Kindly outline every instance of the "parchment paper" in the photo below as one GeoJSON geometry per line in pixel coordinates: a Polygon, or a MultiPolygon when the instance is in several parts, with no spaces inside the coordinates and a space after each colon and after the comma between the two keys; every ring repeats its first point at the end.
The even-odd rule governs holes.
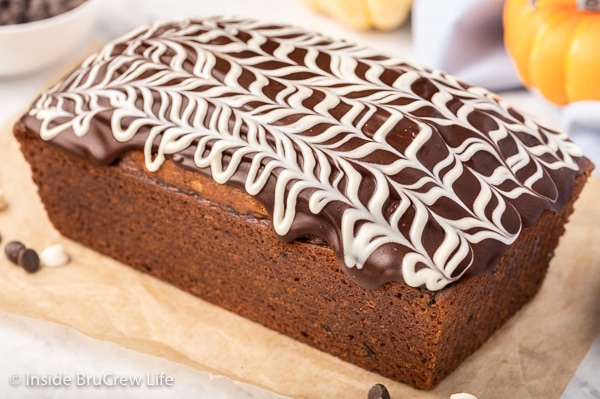
{"type": "Polygon", "coordinates": [[[448,398],[455,392],[468,392],[480,398],[559,398],[600,329],[600,207],[596,204],[600,195],[600,180],[593,177],[586,187],[554,259],[542,289],[535,299],[514,317],[483,346],[435,389],[429,392],[419,391],[369,372],[297,342],[201,300],[61,237],[49,223],[30,177],[30,172],[11,133],[11,125],[0,128],[0,185],[6,193],[10,208],[0,212],[0,232],[4,243],[17,239],[38,251],[54,243],[62,243],[73,259],[69,265],[54,269],[44,269],[32,276],[0,256],[0,311],[67,325],[95,339],[113,342],[126,348],[164,358],[198,370],[212,372],[296,398],[366,398],[369,388],[375,383],[383,383],[388,387],[393,398],[448,398]]]}

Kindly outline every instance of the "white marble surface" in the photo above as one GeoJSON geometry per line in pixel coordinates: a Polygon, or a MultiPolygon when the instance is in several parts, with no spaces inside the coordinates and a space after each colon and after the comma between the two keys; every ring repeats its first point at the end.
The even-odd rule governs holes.
{"type": "MultiPolygon", "coordinates": [[[[214,380],[207,375],[158,359],[136,353],[105,343],[92,340],[70,329],[32,320],[0,314],[0,397],[105,397],[108,391],[112,397],[149,398],[172,397],[175,390],[167,385],[155,390],[144,386],[130,389],[94,389],[89,386],[74,386],[79,372],[91,377],[100,378],[108,373],[112,376],[146,376],[148,372],[153,376],[174,377],[177,396],[193,398],[275,398],[276,396],[225,380],[214,380]],[[24,386],[27,373],[31,376],[56,378],[58,374],[72,379],[70,387],[28,389],[24,386]],[[14,378],[12,386],[8,378],[14,378]]],[[[208,0],[200,2],[181,0],[102,0],[93,32],[81,49],[88,48],[91,42],[106,42],[138,26],[155,20],[216,15],[235,15],[259,18],[268,21],[297,24],[336,37],[340,37],[372,46],[409,61],[415,61],[411,45],[410,23],[390,33],[360,33],[349,30],[322,16],[314,14],[299,0],[208,0]]],[[[64,63],[27,75],[0,79],[0,126],[5,125],[28,104],[33,97],[65,67],[64,63]]],[[[558,123],[555,114],[526,91],[516,91],[501,94],[517,107],[551,125],[558,123]]],[[[0,134],[9,134],[6,128],[0,134]]]]}
{"type": "Polygon", "coordinates": [[[131,351],[110,343],[92,339],[71,328],[18,316],[0,313],[0,398],[105,398],[109,396],[113,399],[128,398],[156,399],[178,397],[194,399],[285,399],[283,397],[252,386],[202,372],[159,358],[131,351]]]}

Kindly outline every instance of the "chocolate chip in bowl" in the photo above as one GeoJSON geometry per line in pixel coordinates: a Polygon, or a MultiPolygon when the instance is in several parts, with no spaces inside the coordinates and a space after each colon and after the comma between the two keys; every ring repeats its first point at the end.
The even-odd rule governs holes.
{"type": "Polygon", "coordinates": [[[0,25],[8,25],[32,22],[60,15],[75,8],[87,0],[3,0],[0,4],[0,25]]]}
{"type": "Polygon", "coordinates": [[[2,0],[0,4],[0,71],[0,78],[29,73],[53,64],[68,57],[87,37],[93,26],[99,0],[2,0]]]}

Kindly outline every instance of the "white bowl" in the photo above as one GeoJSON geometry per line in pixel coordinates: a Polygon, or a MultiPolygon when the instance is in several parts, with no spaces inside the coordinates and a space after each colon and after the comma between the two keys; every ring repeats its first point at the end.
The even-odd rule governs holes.
{"type": "Polygon", "coordinates": [[[37,21],[19,24],[0,26],[0,77],[29,73],[51,65],[63,59],[87,38],[89,33],[93,26],[95,17],[95,9],[100,0],[87,0],[75,8],[59,15],[37,21]]]}

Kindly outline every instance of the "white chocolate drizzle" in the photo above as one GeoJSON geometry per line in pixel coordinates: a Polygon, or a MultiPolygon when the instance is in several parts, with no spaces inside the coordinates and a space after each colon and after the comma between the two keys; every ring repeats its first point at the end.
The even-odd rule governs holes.
{"type": "Polygon", "coordinates": [[[206,172],[218,183],[231,184],[236,178],[245,190],[268,204],[275,232],[286,240],[311,231],[294,227],[301,216],[327,227],[322,235],[336,250],[347,271],[365,286],[378,286],[390,280],[404,280],[407,284],[437,290],[473,271],[489,270],[505,248],[514,242],[524,225],[533,223],[544,209],[560,210],[579,171],[581,151],[563,134],[545,128],[511,109],[503,100],[484,89],[469,86],[450,76],[385,57],[374,51],[289,26],[278,26],[245,19],[212,18],[201,21],[161,23],[139,29],[112,43],[39,98],[28,115],[38,122],[41,139],[68,144],[69,148],[103,163],[114,144],[109,138],[101,140],[107,148],[98,147],[98,140],[83,140],[109,124],[112,137],[126,149],[141,138],[148,170],[155,171],[170,157],[182,153],[189,158],[185,165],[206,172]]]}

